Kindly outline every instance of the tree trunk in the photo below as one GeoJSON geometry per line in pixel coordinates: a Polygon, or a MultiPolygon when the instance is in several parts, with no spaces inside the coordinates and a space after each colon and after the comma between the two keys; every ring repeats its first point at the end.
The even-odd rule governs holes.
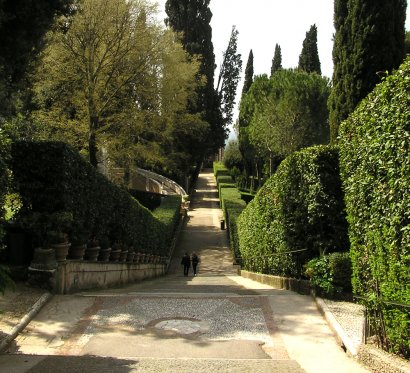
{"type": "Polygon", "coordinates": [[[97,155],[97,149],[96,136],[94,131],[92,130],[90,131],[89,140],[89,160],[92,165],[93,165],[96,169],[98,164],[97,155]]]}

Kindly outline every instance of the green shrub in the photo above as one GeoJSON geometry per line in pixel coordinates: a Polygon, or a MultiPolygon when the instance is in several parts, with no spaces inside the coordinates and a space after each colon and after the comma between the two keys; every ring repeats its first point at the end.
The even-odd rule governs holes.
{"type": "Polygon", "coordinates": [[[168,253],[166,249],[170,242],[168,235],[164,233],[164,225],[150,211],[138,203],[127,191],[116,186],[98,172],[75,151],[65,144],[56,142],[21,142],[13,143],[12,152],[12,168],[24,206],[22,214],[30,215],[34,213],[49,214],[64,212],[71,213],[74,221],[81,226],[93,236],[100,237],[107,236],[111,242],[122,242],[129,245],[133,245],[136,250],[163,255],[168,253]]]}
{"type": "Polygon", "coordinates": [[[352,276],[351,263],[349,253],[331,253],[331,254],[310,260],[306,265],[305,274],[310,280],[312,284],[319,293],[323,295],[328,295],[332,296],[336,293],[340,293],[343,291],[351,291],[351,274],[352,276]]]}
{"type": "Polygon", "coordinates": [[[295,153],[284,160],[278,168],[276,173],[267,181],[240,216],[238,223],[240,248],[242,256],[250,269],[262,272],[267,270],[273,274],[289,276],[297,276],[301,274],[301,265],[308,260],[328,252],[348,250],[347,227],[344,211],[344,206],[339,175],[338,154],[336,149],[326,146],[315,146],[295,153]],[[288,254],[286,252],[307,249],[303,254],[288,254]]]}
{"type": "Polygon", "coordinates": [[[340,288],[344,291],[351,292],[352,288],[351,284],[352,276],[352,266],[351,262],[350,253],[346,252],[342,253],[336,252],[328,255],[329,261],[329,271],[331,274],[334,285],[340,288]]]}
{"type": "Polygon", "coordinates": [[[220,175],[229,175],[229,172],[227,168],[226,168],[222,162],[214,162],[213,165],[214,176],[217,178],[220,175]]]}
{"type": "MultiPolygon", "coordinates": [[[[0,194],[0,252],[6,248],[3,242],[5,234],[5,230],[4,225],[6,214],[6,210],[5,206],[6,200],[6,196],[8,189],[8,183],[7,168],[6,164],[3,159],[6,155],[6,144],[7,140],[2,134],[0,128],[0,194]]],[[[4,266],[0,265],[0,292],[3,293],[7,287],[13,287],[14,284],[9,275],[8,269],[4,266]]]]}
{"type": "Polygon", "coordinates": [[[346,196],[346,207],[348,216],[353,268],[353,289],[355,293],[366,298],[370,314],[379,315],[375,323],[379,338],[386,349],[410,357],[410,308],[386,306],[386,302],[400,303],[410,306],[410,139],[410,56],[396,72],[377,86],[373,92],[363,100],[355,112],[340,127],[341,173],[346,196]],[[381,327],[376,325],[385,325],[385,330],[381,327]]]}
{"type": "Polygon", "coordinates": [[[218,175],[216,178],[217,183],[218,187],[220,184],[232,184],[237,185],[234,182],[233,178],[229,175],[218,175]]]}
{"type": "Polygon", "coordinates": [[[157,193],[148,192],[134,189],[128,189],[129,193],[142,205],[152,211],[157,208],[161,205],[161,201],[162,195],[157,193]]]}
{"type": "Polygon", "coordinates": [[[223,159],[223,163],[227,169],[231,170],[235,168],[238,169],[238,170],[240,174],[244,167],[242,153],[240,152],[238,140],[230,140],[227,145],[225,149],[223,159]]]}

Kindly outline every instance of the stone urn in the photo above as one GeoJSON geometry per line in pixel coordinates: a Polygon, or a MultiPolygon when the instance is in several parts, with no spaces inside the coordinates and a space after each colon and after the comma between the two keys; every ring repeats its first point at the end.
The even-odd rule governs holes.
{"type": "Polygon", "coordinates": [[[104,248],[106,249],[101,248],[99,253],[98,260],[103,262],[107,262],[109,261],[112,249],[110,248],[104,248]]]}
{"type": "Polygon", "coordinates": [[[41,270],[53,270],[57,268],[57,262],[55,252],[53,248],[45,249],[44,249],[40,247],[34,249],[33,259],[30,264],[30,267],[34,269],[41,270]]]}
{"type": "Polygon", "coordinates": [[[119,261],[121,262],[125,262],[127,261],[128,251],[126,248],[125,250],[121,250],[120,255],[119,261]]]}
{"type": "Polygon", "coordinates": [[[90,261],[97,261],[99,255],[100,249],[99,242],[95,239],[94,238],[90,240],[89,241],[85,250],[85,252],[84,259],[90,261]]]}
{"type": "Polygon", "coordinates": [[[112,251],[111,249],[109,260],[112,262],[118,262],[120,257],[121,251],[121,250],[113,248],[112,247],[112,251]]]}
{"type": "Polygon", "coordinates": [[[71,244],[67,241],[66,242],[58,243],[52,243],[50,244],[50,248],[54,250],[57,262],[60,262],[65,261],[68,255],[71,244]]]}
{"type": "Polygon", "coordinates": [[[77,260],[83,260],[86,248],[86,244],[71,244],[71,245],[68,252],[68,259],[77,260]]]}

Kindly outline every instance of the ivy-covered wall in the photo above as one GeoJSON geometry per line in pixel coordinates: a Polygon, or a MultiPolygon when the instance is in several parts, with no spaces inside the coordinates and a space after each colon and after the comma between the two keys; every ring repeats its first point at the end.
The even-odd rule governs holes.
{"type": "Polygon", "coordinates": [[[246,269],[253,271],[266,272],[278,275],[297,276],[301,274],[301,266],[308,260],[326,252],[347,251],[349,247],[347,236],[347,223],[345,218],[343,198],[339,174],[338,155],[337,149],[326,146],[315,146],[295,153],[285,159],[278,168],[276,172],[264,185],[242,213],[238,220],[238,226],[240,250],[246,269]],[[282,254],[279,253],[307,249],[304,253],[282,254]]]}
{"type": "Polygon", "coordinates": [[[401,303],[410,306],[410,113],[410,56],[395,74],[388,77],[363,101],[357,109],[342,125],[340,131],[341,173],[346,196],[346,206],[348,215],[353,271],[353,290],[367,299],[367,305],[374,316],[379,337],[386,348],[410,357],[410,309],[381,302],[401,303]]]}
{"type": "Polygon", "coordinates": [[[46,214],[62,212],[71,214],[75,222],[86,229],[91,236],[107,236],[112,243],[119,242],[134,246],[135,250],[165,255],[170,241],[170,234],[173,230],[177,222],[180,205],[180,197],[166,197],[163,208],[159,207],[154,214],[140,204],[124,189],[119,188],[98,172],[75,151],[64,143],[54,142],[27,142],[22,141],[12,144],[12,168],[16,184],[26,210],[24,214],[29,214],[34,212],[46,214]]]}

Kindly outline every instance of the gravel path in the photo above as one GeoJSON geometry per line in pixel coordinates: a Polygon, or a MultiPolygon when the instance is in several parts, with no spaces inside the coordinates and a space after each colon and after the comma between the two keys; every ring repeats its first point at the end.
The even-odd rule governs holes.
{"type": "Polygon", "coordinates": [[[364,306],[350,302],[342,301],[335,301],[327,299],[323,299],[330,311],[339,323],[350,339],[357,345],[361,343],[363,334],[364,318],[364,306]]]}

